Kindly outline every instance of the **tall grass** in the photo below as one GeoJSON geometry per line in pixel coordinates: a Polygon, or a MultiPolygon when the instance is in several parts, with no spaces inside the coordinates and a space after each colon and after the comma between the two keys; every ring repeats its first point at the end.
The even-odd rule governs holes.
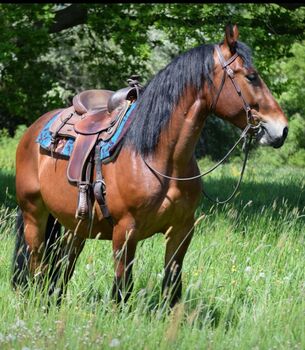
{"type": "Polygon", "coordinates": [[[15,153],[17,145],[21,137],[25,130],[25,126],[19,126],[14,137],[10,137],[5,129],[0,131],[0,203],[11,208],[16,207],[15,192],[15,182],[14,178],[15,166],[15,153]]]}
{"type": "MultiPolygon", "coordinates": [[[[236,349],[305,349],[305,229],[305,186],[304,175],[300,169],[286,167],[276,168],[262,162],[253,164],[250,160],[241,189],[235,200],[224,206],[215,206],[203,199],[196,215],[206,214],[195,228],[195,234],[185,259],[183,274],[183,299],[171,313],[163,312],[160,301],[165,243],[163,235],[158,235],[139,243],[134,269],[134,291],[128,303],[119,308],[110,301],[110,293],[113,277],[111,242],[88,240],[77,264],[75,273],[69,284],[67,295],[60,309],[52,303],[48,311],[43,296],[33,288],[25,298],[21,293],[12,291],[10,285],[10,268],[14,238],[15,208],[2,205],[0,211],[0,237],[1,241],[0,258],[0,349],[236,349]]],[[[220,199],[232,190],[238,171],[237,165],[233,162],[203,181],[211,195],[220,199]]],[[[199,165],[207,167],[203,160],[199,165]]]]}

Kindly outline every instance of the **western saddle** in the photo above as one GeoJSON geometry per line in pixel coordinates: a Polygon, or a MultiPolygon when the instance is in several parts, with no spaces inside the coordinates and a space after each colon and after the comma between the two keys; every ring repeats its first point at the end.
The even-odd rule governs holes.
{"type": "Polygon", "coordinates": [[[112,220],[105,202],[106,187],[102,176],[99,141],[101,140],[106,141],[110,139],[119,126],[131,103],[138,99],[142,86],[138,83],[139,76],[133,75],[128,81],[129,86],[115,92],[108,90],[89,90],[81,92],[74,97],[72,106],[63,110],[50,127],[50,131],[52,136],[51,147],[51,153],[58,149],[58,144],[64,139],[71,138],[75,139],[67,170],[67,175],[69,182],[77,186],[79,191],[78,198],[78,203],[75,217],[82,220],[87,219],[91,219],[92,211],[92,201],[95,197],[101,209],[104,216],[112,225],[112,220]],[[96,173],[96,179],[93,184],[93,163],[95,163],[96,173]]]}

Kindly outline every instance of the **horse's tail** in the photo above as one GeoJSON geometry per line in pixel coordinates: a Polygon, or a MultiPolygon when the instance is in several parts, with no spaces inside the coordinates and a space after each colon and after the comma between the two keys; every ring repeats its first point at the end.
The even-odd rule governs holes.
{"type": "Polygon", "coordinates": [[[59,272],[57,267],[56,269],[56,264],[60,256],[58,251],[60,244],[58,244],[58,240],[61,234],[61,226],[57,219],[56,219],[49,213],[45,235],[45,244],[44,263],[49,264],[49,276],[52,280],[56,280],[58,277],[59,272]]]}
{"type": "Polygon", "coordinates": [[[22,212],[20,207],[17,212],[16,223],[16,229],[17,233],[15,241],[15,247],[13,256],[12,267],[12,284],[13,288],[17,288],[18,286],[23,287],[21,286],[26,286],[29,272],[28,267],[29,255],[29,251],[26,244],[24,234],[24,224],[22,212]]]}
{"type": "MultiPolygon", "coordinates": [[[[15,243],[15,247],[13,256],[12,267],[12,284],[13,288],[22,287],[26,287],[28,283],[29,271],[29,263],[30,253],[27,245],[25,240],[24,231],[24,224],[23,217],[21,209],[18,209],[17,213],[16,224],[16,229],[17,233],[15,243]]],[[[45,235],[45,245],[44,262],[53,264],[53,260],[52,258],[54,250],[54,244],[59,237],[61,232],[61,226],[59,222],[49,213],[45,235]]],[[[56,266],[51,266],[52,271],[56,266]]]]}

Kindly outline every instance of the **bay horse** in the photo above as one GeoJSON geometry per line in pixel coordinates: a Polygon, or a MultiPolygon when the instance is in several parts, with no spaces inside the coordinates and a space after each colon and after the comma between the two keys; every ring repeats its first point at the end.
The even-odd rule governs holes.
{"type": "Polygon", "coordinates": [[[16,187],[17,199],[20,210],[17,218],[18,228],[13,267],[13,286],[28,284],[29,278],[40,275],[48,278],[52,281],[51,295],[56,284],[62,296],[75,267],[76,261],[84,246],[86,239],[95,238],[112,241],[115,276],[111,295],[116,301],[127,300],[132,290],[132,267],[138,242],[158,233],[166,234],[165,266],[162,287],[164,297],[172,306],[181,298],[182,286],[181,273],[184,258],[193,235],[194,214],[199,202],[202,186],[194,153],[195,147],[208,115],[212,113],[242,130],[249,126],[248,134],[255,133],[258,143],[275,147],[282,147],[288,132],[287,118],[253,65],[251,51],[247,45],[238,40],[239,34],[237,26],[226,26],[224,39],[219,45],[207,44],[194,48],[173,59],[166,67],[156,74],[146,86],[140,97],[134,110],[135,117],[123,140],[123,145],[117,157],[102,168],[107,190],[106,202],[113,221],[113,226],[103,216],[98,206],[93,206],[94,214],[89,231],[86,220],[78,221],[75,217],[77,202],[77,189],[69,183],[66,175],[68,161],[45,154],[35,141],[40,131],[57,111],[47,112],[30,126],[20,141],[16,153],[16,187]],[[61,226],[69,230],[58,249],[56,264],[48,258],[55,241],[61,234],[61,226]],[[66,263],[59,288],[57,279],[63,268],[60,263],[65,256],[66,263]],[[192,178],[188,181],[178,181],[182,178],[192,178]]]}

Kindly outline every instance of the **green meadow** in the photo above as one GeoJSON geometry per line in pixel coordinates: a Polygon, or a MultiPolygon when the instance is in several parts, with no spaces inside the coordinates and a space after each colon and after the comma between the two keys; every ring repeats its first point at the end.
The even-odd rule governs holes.
{"type": "MultiPolygon", "coordinates": [[[[14,182],[14,159],[19,134],[13,140],[4,135],[1,139],[0,158],[0,240],[0,349],[176,349],[305,349],[305,188],[304,169],[285,166],[274,166],[255,156],[250,158],[243,182],[236,198],[227,205],[213,205],[204,198],[196,215],[201,218],[195,228],[195,234],[185,259],[183,274],[183,299],[170,313],[161,306],[161,285],[165,243],[164,237],[159,234],[140,243],[137,252],[134,270],[135,285],[132,296],[128,303],[118,308],[110,299],[113,274],[111,242],[88,240],[76,266],[75,274],[69,284],[67,295],[59,309],[52,303],[47,311],[44,296],[33,287],[26,296],[12,290],[10,283],[12,254],[14,245],[16,208],[14,182]]],[[[207,190],[213,197],[228,195],[237,180],[241,160],[234,160],[203,180],[207,190]]],[[[202,159],[199,163],[202,170],[212,164],[202,159]]],[[[270,157],[278,151],[270,148],[270,157]]]]}

